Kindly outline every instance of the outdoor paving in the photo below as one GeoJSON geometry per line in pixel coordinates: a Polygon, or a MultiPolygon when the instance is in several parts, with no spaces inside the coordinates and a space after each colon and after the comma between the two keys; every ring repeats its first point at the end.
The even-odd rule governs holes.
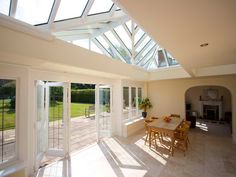
{"type": "MultiPolygon", "coordinates": [[[[71,118],[71,131],[70,152],[73,153],[85,147],[95,143],[97,142],[96,124],[95,117],[93,114],[92,116],[88,117],[83,116],[74,118],[71,118]]],[[[54,123],[50,123],[49,130],[49,147],[53,147],[58,149],[62,149],[63,147],[63,135],[62,137],[63,129],[63,124],[59,121],[54,121],[54,123]],[[55,129],[53,131],[53,128],[57,128],[55,129]]],[[[58,157],[50,156],[45,156],[41,162],[41,166],[52,163],[53,161],[58,160],[58,157]]]]}
{"type": "MultiPolygon", "coordinates": [[[[74,118],[71,119],[71,151],[72,153],[77,151],[84,147],[94,143],[97,141],[96,125],[95,121],[95,117],[94,115],[87,118],[83,116],[74,118]]],[[[62,123],[58,121],[54,121],[54,123],[50,122],[49,135],[49,147],[53,147],[55,148],[62,149],[63,145],[63,141],[62,130],[63,125],[62,123]],[[54,127],[55,128],[59,128],[53,130],[53,125],[54,127]]],[[[2,152],[2,148],[0,148],[0,161],[7,159],[8,159],[13,156],[14,156],[15,144],[15,131],[13,130],[6,130],[3,132],[4,134],[4,147],[2,152]]],[[[58,159],[55,157],[48,157],[43,159],[43,163],[48,163],[52,160],[58,159]]],[[[0,145],[2,142],[2,132],[0,130],[0,145]]]]}

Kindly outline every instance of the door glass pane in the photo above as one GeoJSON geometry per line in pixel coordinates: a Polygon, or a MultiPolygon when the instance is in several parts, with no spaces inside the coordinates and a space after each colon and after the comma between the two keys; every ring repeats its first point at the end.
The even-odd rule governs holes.
{"type": "Polygon", "coordinates": [[[0,0],[0,13],[2,13],[6,15],[9,15],[10,3],[12,1],[8,0],[0,0]]]}
{"type": "Polygon", "coordinates": [[[0,164],[5,162],[15,157],[16,139],[15,132],[16,134],[16,127],[15,123],[16,113],[16,82],[17,81],[13,80],[0,79],[0,164]]]}
{"type": "Polygon", "coordinates": [[[53,6],[54,0],[18,0],[15,18],[25,22],[33,25],[47,23],[53,6]]]}
{"type": "Polygon", "coordinates": [[[111,90],[109,86],[107,85],[100,85],[99,88],[99,109],[98,124],[99,130],[98,135],[99,133],[99,138],[102,138],[110,136],[111,130],[111,99],[110,94],[111,90]]]}
{"type": "Polygon", "coordinates": [[[123,117],[124,119],[128,119],[129,115],[129,87],[123,87],[123,117]]]}
{"type": "Polygon", "coordinates": [[[37,85],[37,155],[44,152],[46,149],[47,136],[48,135],[44,133],[47,133],[47,120],[44,111],[44,87],[43,83],[37,85]]]}
{"type": "Polygon", "coordinates": [[[137,99],[136,94],[136,89],[137,88],[133,87],[131,89],[131,101],[132,113],[132,117],[136,116],[136,97],[137,99]]]}
{"type": "Polygon", "coordinates": [[[63,112],[63,87],[59,86],[55,87],[51,86],[49,88],[49,113],[48,111],[49,117],[49,121],[48,125],[49,129],[48,139],[49,141],[49,148],[52,149],[63,149],[64,125],[63,112]]]}

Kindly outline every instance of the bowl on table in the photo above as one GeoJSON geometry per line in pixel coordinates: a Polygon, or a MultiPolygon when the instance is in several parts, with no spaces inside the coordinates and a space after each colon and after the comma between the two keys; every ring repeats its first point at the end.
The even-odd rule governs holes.
{"type": "Polygon", "coordinates": [[[165,117],[164,118],[165,123],[166,122],[170,122],[172,120],[171,117],[167,117],[169,116],[165,117]]]}

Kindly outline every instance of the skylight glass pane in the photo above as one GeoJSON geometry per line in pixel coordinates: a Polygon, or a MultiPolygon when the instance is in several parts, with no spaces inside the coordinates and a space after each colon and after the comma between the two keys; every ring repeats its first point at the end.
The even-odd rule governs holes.
{"type": "Polygon", "coordinates": [[[100,54],[104,54],[103,53],[97,46],[94,42],[91,42],[91,51],[93,51],[100,54]]]}
{"type": "Polygon", "coordinates": [[[144,31],[141,29],[140,28],[136,34],[135,33],[134,40],[135,45],[136,44],[144,34],[144,31]]]}
{"type": "Polygon", "coordinates": [[[114,46],[114,47],[118,49],[119,48],[121,48],[121,45],[112,33],[113,32],[109,31],[105,33],[105,35],[114,46]]]}
{"type": "Polygon", "coordinates": [[[12,1],[8,0],[0,0],[0,13],[7,15],[9,15],[10,3],[12,1]]]}
{"type": "Polygon", "coordinates": [[[178,63],[172,56],[169,52],[166,52],[169,65],[178,65],[178,63]]]}
{"type": "Polygon", "coordinates": [[[108,51],[106,52],[109,52],[113,58],[115,56],[114,53],[109,45],[105,40],[106,39],[104,39],[100,36],[99,36],[96,38],[99,42],[104,48],[106,50],[108,51]]]}
{"type": "Polygon", "coordinates": [[[55,19],[55,21],[63,20],[73,18],[80,17],[82,14],[85,8],[88,1],[89,0],[61,0],[61,2],[57,13],[55,19]]]}
{"type": "Polygon", "coordinates": [[[148,35],[141,44],[137,47],[136,51],[137,53],[141,51],[145,45],[149,42],[150,38],[148,35]]]}
{"type": "Polygon", "coordinates": [[[89,39],[83,39],[79,40],[74,40],[72,43],[81,47],[86,48],[84,49],[89,49],[89,39]]]}
{"type": "Polygon", "coordinates": [[[114,3],[110,0],[95,0],[88,14],[89,15],[91,15],[101,13],[109,12],[113,4],[114,3]]]}
{"type": "Polygon", "coordinates": [[[108,39],[113,45],[119,53],[124,59],[130,59],[130,57],[128,53],[126,51],[118,41],[114,35],[113,35],[111,31],[109,31],[105,33],[105,35],[108,39]]]}
{"type": "Polygon", "coordinates": [[[16,11],[15,18],[25,22],[33,25],[47,23],[49,18],[54,1],[55,0],[18,0],[16,11]]]}
{"type": "Polygon", "coordinates": [[[146,48],[142,54],[142,56],[145,56],[152,48],[152,46],[153,48],[155,44],[152,40],[151,43],[151,44],[146,48]]]}
{"type": "Polygon", "coordinates": [[[157,66],[155,60],[153,60],[150,64],[148,68],[146,69],[151,70],[157,69],[157,66]]]}
{"type": "Polygon", "coordinates": [[[157,59],[158,63],[158,67],[163,67],[167,66],[167,65],[164,55],[163,50],[158,50],[157,55],[158,59],[157,57],[158,61],[157,59]]]}
{"type": "Polygon", "coordinates": [[[131,40],[131,39],[123,27],[124,26],[119,25],[121,26],[116,27],[115,30],[117,34],[118,34],[122,41],[130,51],[132,47],[131,40]]]}

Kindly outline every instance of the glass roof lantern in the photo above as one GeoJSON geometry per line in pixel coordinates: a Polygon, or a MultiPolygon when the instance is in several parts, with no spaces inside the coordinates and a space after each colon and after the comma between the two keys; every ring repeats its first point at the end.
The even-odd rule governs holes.
{"type": "Polygon", "coordinates": [[[111,0],[16,0],[0,0],[0,13],[17,19],[21,21],[49,31],[58,38],[74,44],[110,57],[114,59],[119,60],[125,63],[140,67],[146,70],[155,70],[161,68],[170,68],[179,65],[176,59],[165,49],[164,49],[154,40],[136,23],[126,14],[111,0]]]}

